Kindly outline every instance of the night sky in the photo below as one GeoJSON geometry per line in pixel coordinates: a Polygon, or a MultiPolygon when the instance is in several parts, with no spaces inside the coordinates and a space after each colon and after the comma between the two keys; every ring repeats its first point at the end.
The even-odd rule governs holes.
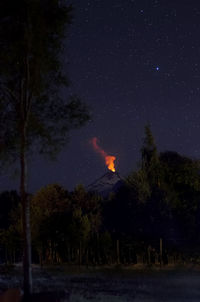
{"type": "MultiPolygon", "coordinates": [[[[29,163],[29,191],[34,192],[42,186],[51,183],[58,183],[70,190],[77,184],[81,183],[87,185],[104,174],[107,170],[103,160],[93,149],[89,142],[92,137],[97,137],[102,148],[110,155],[116,156],[116,168],[121,176],[125,176],[132,170],[137,168],[140,157],[140,150],[144,135],[144,126],[149,122],[159,151],[172,150],[194,158],[200,158],[200,0],[194,0],[78,0],[74,1],[74,21],[70,28],[63,63],[71,81],[71,85],[66,94],[72,92],[78,94],[88,105],[92,112],[92,119],[87,125],[79,130],[71,132],[69,145],[60,153],[56,162],[50,162],[36,156],[29,163]]],[[[1,190],[17,188],[19,174],[14,169],[1,177],[1,190]]]]}

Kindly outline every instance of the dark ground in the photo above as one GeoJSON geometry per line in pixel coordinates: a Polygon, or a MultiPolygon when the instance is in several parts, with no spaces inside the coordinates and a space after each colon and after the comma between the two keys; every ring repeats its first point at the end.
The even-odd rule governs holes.
{"type": "MultiPolygon", "coordinates": [[[[169,302],[200,301],[200,268],[190,266],[180,267],[169,267],[161,269],[159,267],[155,268],[130,267],[119,268],[91,268],[87,269],[83,268],[64,266],[49,267],[41,270],[38,266],[34,266],[33,270],[34,276],[34,292],[45,291],[65,291],[66,298],[62,301],[78,302],[87,301],[110,302],[114,301],[118,302],[135,301],[139,302],[150,301],[169,302]]],[[[13,287],[21,287],[22,282],[21,267],[15,267],[14,269],[2,272],[0,278],[0,291],[13,287]]]]}

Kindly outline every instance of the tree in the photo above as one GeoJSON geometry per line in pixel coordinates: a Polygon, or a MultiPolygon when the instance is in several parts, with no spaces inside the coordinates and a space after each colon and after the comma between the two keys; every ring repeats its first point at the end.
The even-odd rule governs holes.
{"type": "Polygon", "coordinates": [[[150,196],[151,190],[148,177],[146,171],[143,169],[139,169],[138,171],[134,171],[127,176],[126,181],[127,185],[131,190],[132,194],[134,194],[134,198],[138,200],[139,202],[144,203],[149,196],[150,196]]]}
{"type": "Polygon", "coordinates": [[[158,185],[159,183],[159,172],[160,174],[159,159],[157,149],[151,129],[149,125],[148,125],[146,126],[145,127],[145,136],[142,148],[141,147],[142,163],[142,170],[144,170],[147,176],[148,180],[151,185],[158,185]]]}
{"type": "Polygon", "coordinates": [[[66,221],[70,207],[71,202],[66,191],[62,187],[57,184],[52,184],[46,186],[42,188],[35,194],[31,200],[31,222],[32,230],[33,244],[39,255],[41,265],[43,263],[43,259],[46,260],[47,252],[49,255],[49,261],[54,262],[56,257],[57,251],[55,247],[59,245],[60,241],[60,238],[65,238],[66,221]]]}
{"type": "Polygon", "coordinates": [[[200,178],[199,173],[200,165],[199,161],[191,159],[187,157],[181,155],[176,152],[167,151],[160,154],[160,161],[162,165],[163,172],[162,189],[166,191],[167,200],[172,210],[176,228],[179,234],[179,238],[183,238],[189,240],[193,242],[196,241],[196,230],[198,223],[196,220],[197,212],[199,206],[200,190],[200,178]]]}
{"type": "Polygon", "coordinates": [[[73,215],[72,224],[73,228],[71,228],[76,236],[72,236],[80,243],[80,249],[79,251],[80,255],[82,254],[85,246],[85,250],[86,258],[88,258],[89,250],[93,250],[94,255],[99,253],[96,253],[97,247],[93,247],[93,243],[97,241],[98,235],[99,230],[101,225],[101,197],[96,194],[92,192],[87,192],[82,185],[78,185],[74,190],[71,195],[72,207],[72,217],[73,215]]]}
{"type": "Polygon", "coordinates": [[[27,175],[27,167],[26,160],[31,150],[35,152],[37,146],[40,153],[44,153],[55,154],[66,142],[67,134],[70,129],[79,127],[87,121],[89,117],[87,109],[80,101],[77,97],[73,97],[68,101],[62,98],[59,87],[67,85],[68,81],[64,75],[60,62],[61,58],[60,50],[64,47],[62,42],[65,36],[66,28],[71,23],[71,6],[66,5],[64,1],[52,0],[21,0],[17,1],[7,0],[2,0],[0,6],[0,63],[1,67],[0,82],[0,135],[1,139],[0,144],[1,158],[4,162],[8,160],[14,161],[18,160],[20,164],[20,191],[22,207],[22,212],[24,247],[24,256],[23,260],[24,274],[24,292],[27,297],[31,292],[32,285],[31,262],[31,244],[29,216],[29,200],[27,196],[27,187],[26,183],[27,175]]]}
{"type": "Polygon", "coordinates": [[[84,215],[87,215],[89,219],[93,233],[97,233],[101,224],[101,206],[100,201],[101,203],[101,197],[98,195],[92,192],[87,192],[83,185],[78,185],[71,194],[72,206],[74,205],[75,208],[79,208],[82,209],[84,215]]]}
{"type": "Polygon", "coordinates": [[[125,232],[126,234],[130,233],[137,241],[142,239],[149,240],[153,238],[153,236],[158,237],[165,233],[166,225],[169,226],[169,216],[170,212],[166,204],[165,196],[166,195],[161,185],[162,183],[162,169],[157,149],[154,138],[149,125],[145,126],[145,135],[142,148],[141,149],[141,164],[139,170],[130,173],[126,179],[126,187],[123,188],[123,192],[117,196],[116,200],[119,205],[119,217],[122,217],[124,227],[126,227],[125,232]],[[161,224],[161,220],[166,223],[161,224]],[[123,211],[121,205],[123,202],[123,211]]]}
{"type": "Polygon", "coordinates": [[[14,212],[16,213],[19,206],[20,201],[20,197],[16,191],[3,191],[0,195],[0,228],[6,229],[12,224],[14,220],[12,216],[12,212],[14,212]]]}
{"type": "Polygon", "coordinates": [[[20,222],[20,197],[16,191],[5,191],[0,194],[0,234],[1,252],[1,256],[0,254],[1,259],[5,259],[6,262],[14,262],[16,259],[16,253],[21,247],[21,242],[20,237],[21,233],[20,222]],[[4,248],[2,251],[2,247],[4,248]]]}
{"type": "Polygon", "coordinates": [[[83,254],[87,259],[88,245],[89,241],[99,230],[101,221],[100,204],[100,198],[94,194],[86,192],[83,186],[77,186],[73,192],[69,193],[58,185],[52,184],[40,189],[33,197],[31,201],[31,205],[32,215],[31,214],[33,241],[34,245],[39,253],[41,258],[42,252],[49,255],[48,260],[52,262],[56,261],[55,255],[58,255],[60,260],[69,261],[73,258],[77,261],[76,257],[72,257],[79,254],[79,262],[81,265],[83,254]],[[74,253],[75,250],[78,253],[74,253]]]}

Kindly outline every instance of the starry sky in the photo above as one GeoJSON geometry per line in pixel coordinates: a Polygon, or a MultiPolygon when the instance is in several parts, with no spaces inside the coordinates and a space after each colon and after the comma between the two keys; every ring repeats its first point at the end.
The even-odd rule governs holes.
{"type": "MultiPolygon", "coordinates": [[[[79,183],[87,185],[104,174],[107,170],[103,160],[93,149],[89,142],[92,137],[97,137],[102,148],[110,155],[116,156],[116,168],[122,177],[138,167],[145,125],[150,124],[159,151],[172,150],[194,158],[200,158],[200,11],[200,0],[192,0],[72,0],[74,19],[69,31],[65,52],[63,58],[63,65],[71,81],[71,85],[67,93],[76,93],[87,103],[92,113],[92,117],[87,126],[70,133],[70,141],[54,162],[35,156],[29,163],[29,191],[34,192],[42,186],[51,183],[58,183],[71,190],[79,183]]],[[[1,177],[1,189],[17,188],[19,173],[13,168],[1,177]]]]}

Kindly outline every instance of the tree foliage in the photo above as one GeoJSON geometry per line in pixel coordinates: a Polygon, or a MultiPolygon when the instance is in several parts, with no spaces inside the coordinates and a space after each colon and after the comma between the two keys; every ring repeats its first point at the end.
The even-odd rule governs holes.
{"type": "Polygon", "coordinates": [[[53,154],[57,153],[66,142],[69,130],[81,126],[88,120],[89,116],[87,109],[80,101],[77,97],[67,98],[61,92],[61,88],[67,85],[67,79],[64,74],[61,62],[61,50],[63,50],[66,30],[71,21],[71,7],[61,0],[21,0],[17,1],[7,0],[3,0],[0,4],[0,63],[1,67],[0,78],[0,108],[1,112],[0,119],[0,158],[3,162],[19,160],[20,164],[20,191],[22,207],[22,212],[24,247],[24,291],[27,299],[32,290],[30,221],[29,214],[30,207],[27,195],[27,151],[53,154]]]}
{"type": "Polygon", "coordinates": [[[37,146],[40,153],[51,152],[56,152],[66,141],[66,136],[70,129],[81,126],[89,117],[85,105],[83,105],[78,97],[74,96],[68,99],[60,93],[60,88],[67,85],[68,81],[65,75],[61,62],[61,50],[63,50],[63,42],[66,35],[67,24],[70,24],[72,18],[71,14],[72,10],[71,6],[61,5],[62,1],[58,1],[50,0],[46,1],[32,0],[24,0],[16,1],[7,0],[0,3],[0,38],[1,42],[0,55],[1,72],[0,77],[0,102],[1,116],[0,120],[1,142],[1,154],[5,157],[17,158],[15,150],[18,150],[20,143],[20,135],[23,126],[26,130],[26,147],[33,147],[35,152],[37,146]]]}
{"type": "Polygon", "coordinates": [[[89,241],[100,229],[101,217],[100,206],[99,202],[100,198],[93,194],[86,192],[83,186],[77,186],[73,192],[69,193],[58,185],[54,184],[45,187],[38,191],[33,197],[31,203],[32,215],[32,229],[33,243],[39,253],[44,253],[49,255],[49,261],[57,261],[54,253],[52,253],[52,248],[57,251],[60,259],[65,260],[69,256],[67,250],[69,249],[80,249],[80,243],[82,248],[86,249],[88,247],[89,241]]]}

